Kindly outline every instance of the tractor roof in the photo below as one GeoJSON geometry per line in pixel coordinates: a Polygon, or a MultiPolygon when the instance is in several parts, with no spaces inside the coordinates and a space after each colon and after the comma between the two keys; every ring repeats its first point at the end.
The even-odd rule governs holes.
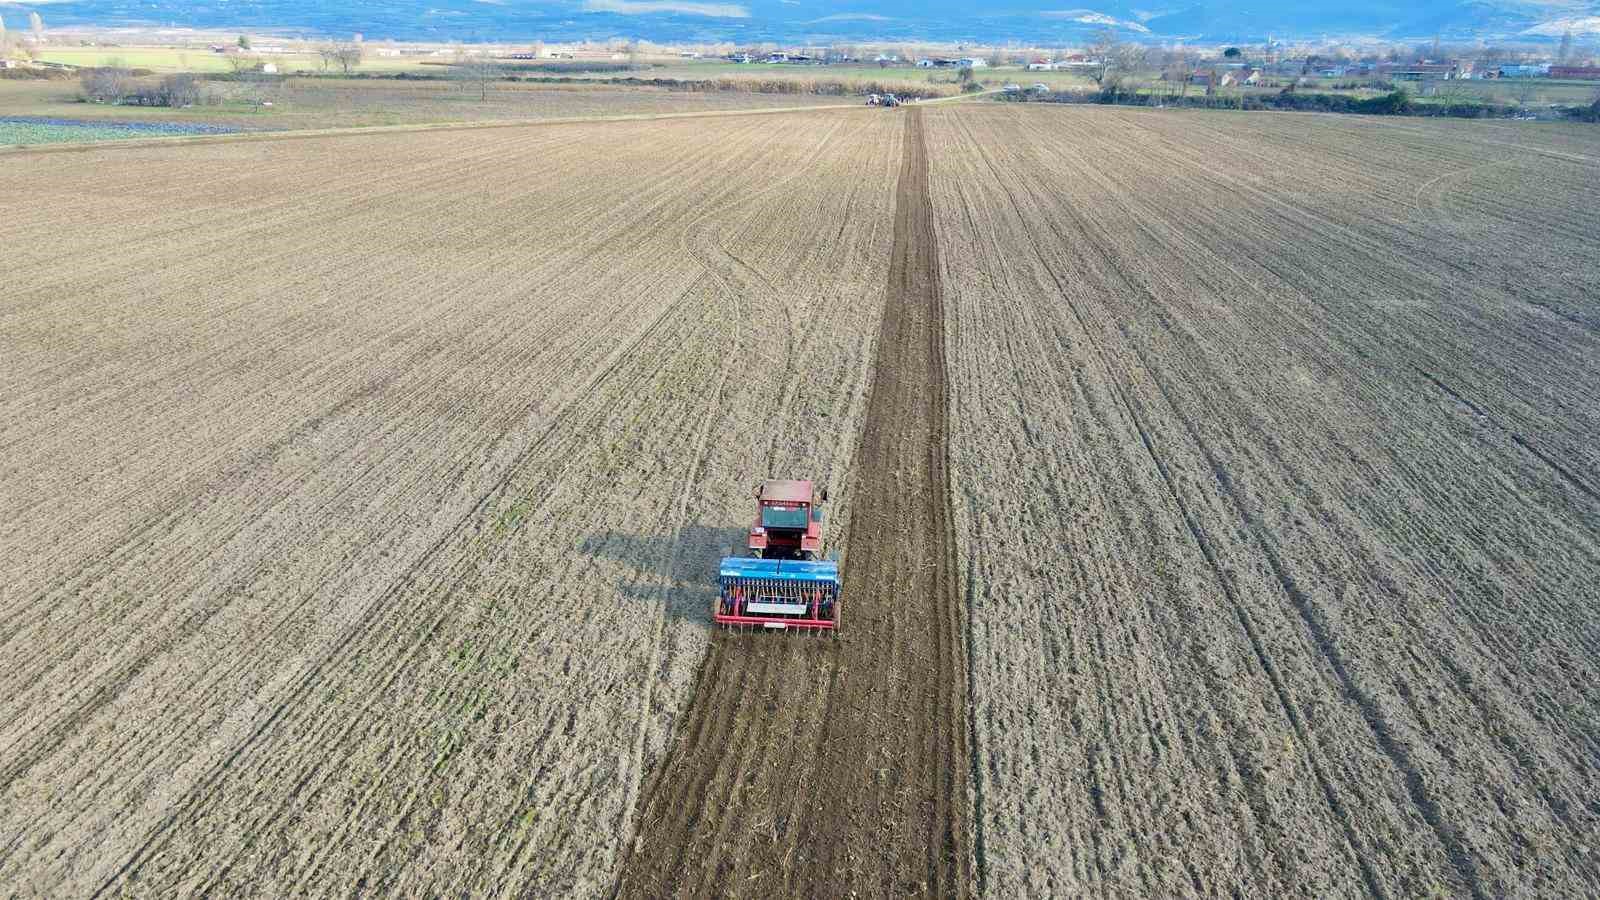
{"type": "Polygon", "coordinates": [[[813,486],[810,480],[773,480],[763,483],[760,499],[764,501],[796,503],[812,503],[813,486]]]}

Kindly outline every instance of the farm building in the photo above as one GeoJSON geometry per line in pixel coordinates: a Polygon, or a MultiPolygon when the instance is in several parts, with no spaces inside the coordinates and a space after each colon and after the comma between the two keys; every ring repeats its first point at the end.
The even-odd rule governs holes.
{"type": "Polygon", "coordinates": [[[1462,69],[1457,63],[1417,63],[1386,67],[1382,72],[1393,81],[1417,81],[1446,80],[1461,77],[1462,69]]]}
{"type": "Polygon", "coordinates": [[[1600,67],[1590,66],[1551,66],[1548,73],[1550,78],[1576,80],[1600,80],[1600,67]]]}
{"type": "Polygon", "coordinates": [[[1187,79],[1190,84],[1205,87],[1219,87],[1257,85],[1261,79],[1261,70],[1242,71],[1233,69],[1225,70],[1198,70],[1191,72],[1187,79]]]}

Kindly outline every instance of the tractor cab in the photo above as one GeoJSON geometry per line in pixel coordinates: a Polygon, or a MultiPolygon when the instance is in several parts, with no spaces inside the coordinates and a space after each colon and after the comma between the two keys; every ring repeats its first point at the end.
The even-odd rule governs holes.
{"type": "Polygon", "coordinates": [[[818,505],[827,498],[825,488],[814,498],[812,482],[803,480],[779,480],[765,482],[755,493],[758,502],[756,519],[749,531],[747,544],[751,557],[782,560],[815,560],[821,556],[821,512],[818,505]]]}

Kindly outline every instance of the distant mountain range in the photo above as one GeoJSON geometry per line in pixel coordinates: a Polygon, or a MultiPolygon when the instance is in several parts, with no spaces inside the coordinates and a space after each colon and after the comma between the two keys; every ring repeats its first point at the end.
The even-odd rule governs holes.
{"type": "Polygon", "coordinates": [[[14,33],[25,29],[29,11],[39,11],[48,26],[151,26],[202,29],[244,29],[320,35],[362,34],[368,39],[482,42],[564,41],[625,36],[665,42],[713,41],[798,43],[858,40],[1072,44],[1107,26],[1127,37],[1157,42],[1259,42],[1271,37],[1290,40],[1336,38],[1548,41],[1570,29],[1580,41],[1600,36],[1600,0],[1360,0],[1356,2],[1280,4],[1257,0],[1234,2],[1120,2],[1078,7],[1083,0],[1020,0],[990,4],[905,0],[383,0],[376,2],[301,0],[197,0],[39,0],[0,2],[0,16],[14,33]]]}

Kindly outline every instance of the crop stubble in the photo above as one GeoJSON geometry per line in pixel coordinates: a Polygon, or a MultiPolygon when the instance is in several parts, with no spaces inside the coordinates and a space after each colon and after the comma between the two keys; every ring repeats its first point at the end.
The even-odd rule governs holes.
{"type": "Polygon", "coordinates": [[[725,896],[966,895],[971,890],[964,621],[954,579],[954,547],[948,508],[943,312],[921,117],[914,111],[905,117],[906,132],[895,207],[894,242],[865,423],[850,475],[853,496],[844,565],[843,638],[834,640],[720,632],[713,642],[677,739],[648,796],[618,887],[622,896],[725,896]]]}
{"type": "Polygon", "coordinates": [[[750,480],[800,470],[833,483],[842,505],[880,307],[900,134],[883,119],[851,111],[819,116],[637,123],[116,150],[14,160],[0,181],[37,201],[0,224],[12,276],[1,304],[0,639],[8,664],[0,675],[0,883],[25,894],[218,892],[593,893],[609,888],[645,774],[662,748],[706,644],[707,573],[746,518],[750,480]]]}
{"type": "Polygon", "coordinates": [[[1600,284],[1598,149],[1592,131],[1308,117],[987,108],[928,112],[933,192],[949,311],[953,475],[961,564],[972,614],[980,876],[996,895],[1140,894],[1577,896],[1596,892],[1600,746],[1594,605],[1600,572],[1595,476],[1600,418],[1595,284],[1600,284]]]}

